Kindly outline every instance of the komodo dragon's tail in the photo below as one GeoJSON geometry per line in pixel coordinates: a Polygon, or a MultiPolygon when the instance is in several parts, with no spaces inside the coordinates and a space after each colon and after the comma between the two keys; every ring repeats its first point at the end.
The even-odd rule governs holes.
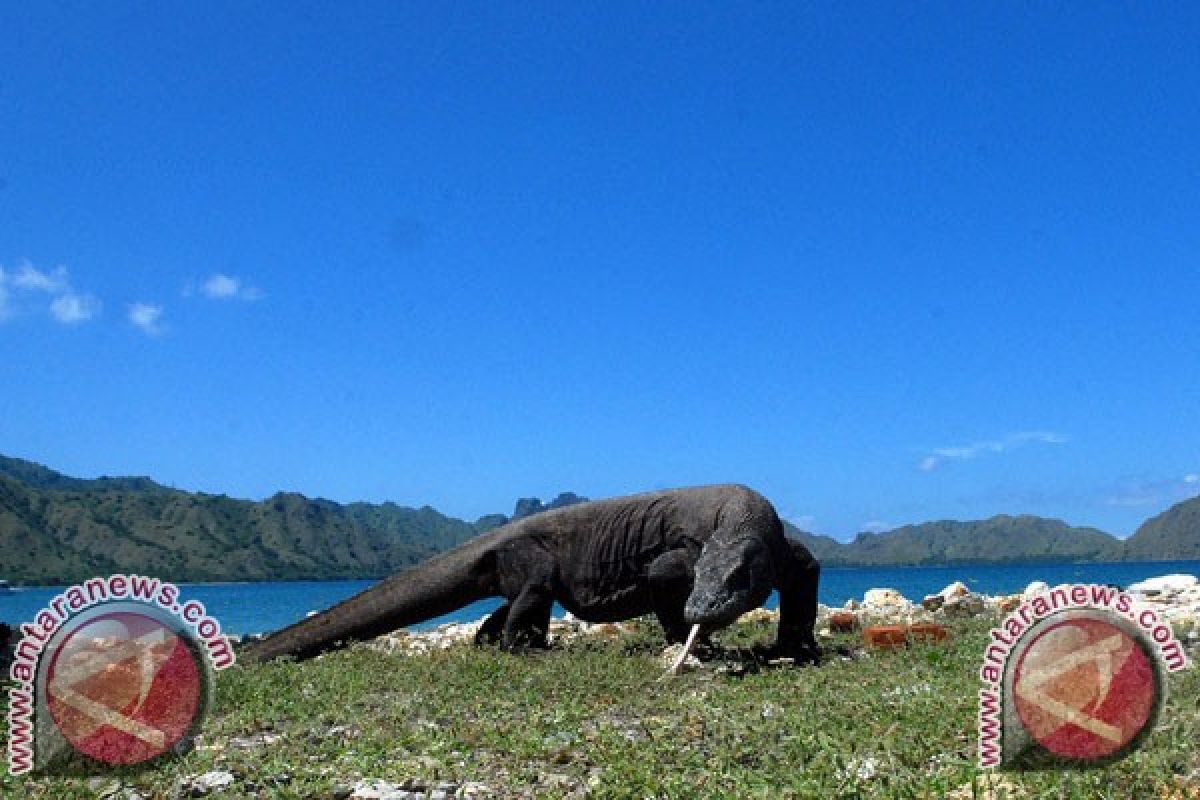
{"type": "Polygon", "coordinates": [[[267,661],[282,656],[293,656],[300,659],[308,658],[353,641],[367,639],[448,613],[493,594],[488,549],[477,539],[411,568],[392,575],[374,586],[319,613],[276,632],[248,646],[238,657],[244,663],[267,661]]]}

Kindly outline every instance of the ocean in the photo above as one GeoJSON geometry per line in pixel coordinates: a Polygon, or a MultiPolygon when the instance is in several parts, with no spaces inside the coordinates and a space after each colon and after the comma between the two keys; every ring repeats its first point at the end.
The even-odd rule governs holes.
{"type": "MultiPolygon", "coordinates": [[[[1072,582],[1114,584],[1122,587],[1146,578],[1177,573],[1200,575],[1200,561],[1159,561],[1155,562],[1088,563],[1036,563],[1024,564],[870,568],[830,567],[822,570],[819,595],[821,602],[839,607],[849,598],[860,598],[870,588],[893,588],[915,602],[959,579],[976,592],[991,594],[1018,592],[1035,579],[1053,585],[1072,582]]],[[[303,618],[310,611],[323,609],[376,583],[369,580],[232,583],[181,583],[181,600],[199,599],[229,634],[263,633],[283,627],[303,618]]],[[[15,625],[29,621],[66,587],[23,587],[0,593],[0,621],[15,625]]],[[[447,622],[475,621],[499,606],[500,599],[488,599],[467,606],[455,612],[411,627],[422,630],[447,622]]],[[[777,599],[773,596],[766,605],[772,607],[777,599]]],[[[563,614],[562,608],[556,607],[555,616],[563,614]]]]}

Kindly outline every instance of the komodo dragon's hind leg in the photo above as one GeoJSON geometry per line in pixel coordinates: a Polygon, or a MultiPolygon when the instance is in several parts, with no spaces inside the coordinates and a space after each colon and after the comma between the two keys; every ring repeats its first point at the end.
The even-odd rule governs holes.
{"type": "Polygon", "coordinates": [[[501,642],[506,623],[512,606],[506,602],[489,615],[476,633],[475,640],[475,645],[493,645],[501,642]]]}
{"type": "Polygon", "coordinates": [[[517,651],[527,649],[545,649],[549,646],[547,637],[553,604],[553,595],[548,586],[541,584],[531,584],[523,589],[511,605],[503,630],[503,645],[506,650],[517,651]]]}

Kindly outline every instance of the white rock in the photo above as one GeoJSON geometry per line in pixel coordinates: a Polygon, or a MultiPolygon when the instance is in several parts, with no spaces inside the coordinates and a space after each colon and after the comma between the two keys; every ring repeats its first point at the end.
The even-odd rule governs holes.
{"type": "Polygon", "coordinates": [[[766,622],[769,623],[774,621],[777,615],[777,612],[762,608],[755,608],[743,614],[738,621],[744,623],[766,622]]]}
{"type": "Polygon", "coordinates": [[[364,780],[355,784],[350,797],[359,800],[399,800],[399,798],[407,798],[409,793],[401,785],[379,780],[364,780]]]}
{"type": "Polygon", "coordinates": [[[896,590],[888,588],[875,588],[867,591],[864,596],[863,605],[869,607],[900,608],[907,608],[911,603],[896,590]]]}
{"type": "Polygon", "coordinates": [[[947,586],[938,593],[946,602],[954,597],[959,597],[971,594],[970,588],[960,581],[956,581],[947,586]]]}
{"type": "MultiPolygon", "coordinates": [[[[660,656],[660,660],[665,670],[673,667],[675,662],[683,650],[684,644],[672,644],[665,648],[660,656]]],[[[681,666],[681,671],[688,671],[702,667],[701,662],[694,655],[689,654],[681,666]]]]}
{"type": "Polygon", "coordinates": [[[223,770],[215,770],[185,779],[185,795],[198,796],[203,796],[213,792],[222,790],[233,785],[235,781],[235,777],[231,772],[223,770]]]}
{"type": "Polygon", "coordinates": [[[1049,585],[1043,581],[1032,581],[1022,592],[1022,599],[1027,600],[1032,599],[1035,595],[1041,594],[1049,590],[1049,585]]]}
{"type": "Polygon", "coordinates": [[[847,763],[845,768],[842,772],[843,777],[853,777],[863,781],[870,780],[875,777],[878,772],[879,767],[878,760],[873,757],[867,757],[850,759],[847,763]]]}
{"type": "Polygon", "coordinates": [[[1151,595],[1170,593],[1176,593],[1190,590],[1197,585],[1200,581],[1195,575],[1181,574],[1172,574],[1144,580],[1130,585],[1127,589],[1130,594],[1151,595]]]}

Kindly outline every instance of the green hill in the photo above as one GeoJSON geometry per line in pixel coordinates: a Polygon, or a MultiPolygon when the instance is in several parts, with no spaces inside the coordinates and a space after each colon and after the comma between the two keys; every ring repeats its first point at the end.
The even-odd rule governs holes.
{"type": "MultiPolygon", "coordinates": [[[[393,504],[339,503],[282,492],[259,502],[167,488],[146,477],[75,479],[29,461],[0,456],[0,578],[22,584],[61,584],[108,572],[135,571],[178,581],[211,581],[370,578],[390,574],[511,520],[503,514],[490,514],[471,523],[442,514],[429,506],[411,508],[393,504]]],[[[1194,498],[1148,521],[1125,544],[1102,531],[1035,516],[996,516],[986,520],[929,522],[880,533],[861,533],[849,544],[784,524],[788,534],[805,542],[823,564],[830,566],[867,566],[1029,562],[1041,560],[1200,559],[1200,498],[1194,498]]],[[[545,505],[537,498],[519,498],[511,519],[586,500],[567,491],[545,505]]]]}
{"type": "Polygon", "coordinates": [[[1131,560],[1147,560],[1200,559],[1200,495],[1177,504],[1169,509],[1145,522],[1125,543],[1125,556],[1131,560]]]}
{"type": "MultiPolygon", "coordinates": [[[[31,461],[0,456],[0,552],[5,553],[0,577],[18,585],[71,583],[98,574],[126,571],[151,574],[176,581],[238,581],[362,578],[380,577],[421,561],[509,521],[505,515],[492,513],[474,524],[441,514],[427,505],[417,509],[392,504],[340,503],[281,492],[259,502],[167,488],[147,478],[104,477],[92,480],[69,477],[31,461]]],[[[545,505],[537,498],[518,499],[513,518],[586,500],[568,491],[545,505]]]]}
{"type": "Polygon", "coordinates": [[[380,577],[469,539],[479,532],[471,524],[439,514],[433,509],[357,503],[345,506],[292,493],[280,493],[260,502],[168,489],[146,479],[104,478],[91,481],[69,478],[35,464],[5,457],[0,463],[0,552],[5,552],[1,577],[16,583],[39,584],[71,582],[100,573],[123,571],[145,572],[178,581],[269,580],[380,577]]]}
{"type": "Polygon", "coordinates": [[[831,565],[840,563],[844,563],[842,555],[845,551],[846,545],[828,536],[815,534],[800,529],[786,520],[784,522],[785,534],[804,543],[818,560],[823,564],[831,565]]]}
{"type": "Polygon", "coordinates": [[[1121,542],[1113,536],[1093,528],[1073,527],[1059,520],[1026,515],[1018,516],[998,515],[985,520],[967,521],[944,520],[906,526],[882,533],[861,533],[851,542],[830,554],[827,563],[879,566],[886,565],[920,565],[970,563],[1007,563],[1051,560],[1092,561],[1119,560],[1122,554],[1121,542]]]}

